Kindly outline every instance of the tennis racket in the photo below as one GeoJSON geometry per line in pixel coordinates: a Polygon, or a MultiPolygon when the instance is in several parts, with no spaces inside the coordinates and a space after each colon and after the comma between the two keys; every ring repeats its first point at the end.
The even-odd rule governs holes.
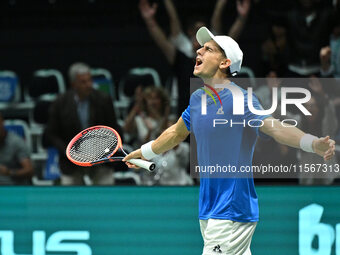
{"type": "MultiPolygon", "coordinates": [[[[108,162],[112,162],[121,161],[125,157],[113,157],[116,152],[120,150],[126,155],[128,154],[123,150],[122,146],[122,142],[120,137],[117,131],[112,128],[105,126],[98,125],[88,128],[82,131],[73,138],[68,145],[66,150],[66,154],[69,160],[75,164],[81,166],[91,166],[108,162]]],[[[147,161],[140,159],[132,159],[128,161],[128,162],[145,169],[152,171],[155,169],[155,163],[147,161]]]]}

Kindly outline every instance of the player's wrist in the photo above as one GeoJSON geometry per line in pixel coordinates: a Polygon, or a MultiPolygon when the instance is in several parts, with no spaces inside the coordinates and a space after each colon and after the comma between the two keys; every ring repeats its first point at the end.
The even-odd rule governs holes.
{"type": "Polygon", "coordinates": [[[304,134],[300,140],[300,148],[305,151],[307,152],[314,153],[315,151],[315,141],[319,138],[310,134],[304,134]]]}
{"type": "Polygon", "coordinates": [[[159,155],[155,153],[152,149],[152,143],[154,142],[153,140],[141,146],[141,153],[144,158],[148,160],[149,160],[159,155]]]}

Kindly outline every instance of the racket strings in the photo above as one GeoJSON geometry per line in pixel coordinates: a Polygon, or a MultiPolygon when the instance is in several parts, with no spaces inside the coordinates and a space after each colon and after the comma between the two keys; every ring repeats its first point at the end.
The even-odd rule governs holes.
{"type": "Polygon", "coordinates": [[[72,146],[70,150],[70,156],[75,160],[79,162],[91,162],[99,160],[107,157],[111,155],[114,151],[118,145],[118,139],[114,132],[108,129],[102,128],[98,128],[100,129],[91,130],[86,133],[79,138],[72,146]]]}

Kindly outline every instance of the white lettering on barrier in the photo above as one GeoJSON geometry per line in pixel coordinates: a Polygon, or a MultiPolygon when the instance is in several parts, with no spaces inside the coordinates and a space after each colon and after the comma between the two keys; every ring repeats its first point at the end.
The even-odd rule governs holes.
{"type": "Polygon", "coordinates": [[[85,243],[75,242],[69,242],[74,240],[81,241],[87,241],[90,237],[90,233],[87,231],[59,231],[54,233],[48,238],[46,243],[46,232],[41,230],[33,231],[32,236],[32,254],[16,254],[14,250],[14,232],[9,230],[4,231],[0,231],[0,250],[1,254],[6,255],[46,255],[46,252],[74,252],[78,255],[92,255],[92,251],[89,245],[85,243]],[[67,243],[63,242],[67,240],[67,243]]]}

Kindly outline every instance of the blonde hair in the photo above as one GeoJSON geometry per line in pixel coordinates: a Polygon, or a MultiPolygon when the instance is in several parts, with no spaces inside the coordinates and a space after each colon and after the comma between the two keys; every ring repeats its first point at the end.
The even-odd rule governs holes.
{"type": "Polygon", "coordinates": [[[156,93],[157,95],[161,100],[161,113],[163,114],[168,106],[169,106],[169,98],[168,94],[166,90],[160,87],[150,86],[149,86],[145,88],[143,92],[144,98],[144,109],[147,113],[147,99],[152,93],[156,93]]]}

